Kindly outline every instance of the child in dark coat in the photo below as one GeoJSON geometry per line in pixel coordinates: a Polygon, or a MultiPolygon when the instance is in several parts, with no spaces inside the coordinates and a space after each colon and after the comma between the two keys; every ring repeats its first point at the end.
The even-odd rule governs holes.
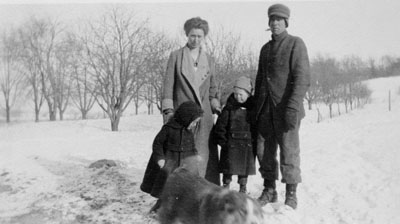
{"type": "Polygon", "coordinates": [[[229,188],[232,179],[232,175],[238,175],[238,184],[241,186],[239,192],[246,193],[247,191],[246,187],[248,175],[255,175],[255,157],[252,134],[253,127],[251,124],[251,117],[253,106],[253,97],[251,96],[252,86],[249,78],[243,76],[236,80],[233,93],[228,97],[227,102],[220,115],[218,118],[215,128],[215,135],[217,142],[221,147],[221,156],[219,164],[220,171],[223,175],[223,186],[229,188]]]}
{"type": "MultiPolygon", "coordinates": [[[[198,164],[197,151],[195,147],[193,131],[200,119],[204,111],[194,102],[188,101],[181,104],[175,112],[173,119],[170,119],[162,128],[155,138],[153,144],[152,154],[147,166],[142,183],[140,187],[142,191],[150,194],[154,197],[159,198],[161,194],[164,185],[169,174],[179,167],[184,167],[193,173],[198,175],[198,164]]],[[[160,204],[160,200],[158,200],[156,204],[151,208],[150,212],[156,212],[160,204]]]]}

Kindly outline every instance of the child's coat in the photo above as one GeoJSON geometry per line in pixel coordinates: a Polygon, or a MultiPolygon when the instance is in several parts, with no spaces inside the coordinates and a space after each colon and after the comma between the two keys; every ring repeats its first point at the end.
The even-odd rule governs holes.
{"type": "Polygon", "coordinates": [[[221,145],[221,156],[219,164],[220,172],[224,174],[243,175],[255,175],[255,156],[253,144],[251,119],[253,104],[253,98],[250,96],[245,103],[241,104],[236,101],[233,94],[231,94],[228,99],[226,105],[218,119],[215,128],[215,136],[219,145],[221,145]]]}
{"type": "Polygon", "coordinates": [[[147,166],[141,187],[141,190],[157,198],[160,196],[162,189],[169,174],[179,167],[184,167],[194,174],[198,174],[198,164],[197,151],[195,147],[193,133],[189,130],[180,124],[175,119],[171,119],[168,123],[165,124],[155,138],[153,144],[153,151],[147,166]],[[162,159],[165,159],[165,166],[161,169],[156,162],[162,159]]]}

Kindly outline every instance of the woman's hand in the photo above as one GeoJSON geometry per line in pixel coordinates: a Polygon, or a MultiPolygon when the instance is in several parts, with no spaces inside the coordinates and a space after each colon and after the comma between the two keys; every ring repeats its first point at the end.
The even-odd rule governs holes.
{"type": "Polygon", "coordinates": [[[211,99],[210,103],[212,111],[215,114],[220,115],[220,114],[222,110],[219,100],[216,98],[212,98],[214,99],[211,99]]]}
{"type": "Polygon", "coordinates": [[[163,159],[159,160],[157,163],[161,169],[162,168],[163,168],[165,164],[165,160],[163,159]]]}

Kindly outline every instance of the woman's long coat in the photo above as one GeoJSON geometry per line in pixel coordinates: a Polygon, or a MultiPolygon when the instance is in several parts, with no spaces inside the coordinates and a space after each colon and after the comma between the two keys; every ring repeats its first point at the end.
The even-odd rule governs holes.
{"type": "Polygon", "coordinates": [[[182,103],[186,101],[192,101],[198,103],[204,111],[203,116],[195,132],[195,145],[200,157],[199,166],[200,176],[204,177],[208,180],[219,185],[220,179],[218,169],[218,149],[210,137],[213,126],[213,120],[212,113],[219,106],[219,102],[217,98],[217,87],[215,82],[214,69],[214,65],[211,59],[205,52],[201,51],[196,72],[194,69],[194,62],[190,55],[189,48],[186,46],[171,53],[168,62],[163,84],[162,110],[171,109],[176,109],[182,103]]]}
{"type": "Polygon", "coordinates": [[[225,174],[242,175],[255,175],[255,152],[254,138],[252,138],[252,132],[254,132],[254,126],[251,122],[252,120],[253,98],[251,97],[243,104],[238,103],[235,99],[233,94],[231,94],[227,101],[226,105],[218,119],[214,131],[216,140],[221,147],[221,156],[219,165],[221,173],[225,174]]]}
{"type": "Polygon", "coordinates": [[[170,173],[172,173],[177,167],[184,167],[194,174],[198,174],[198,168],[197,164],[198,160],[197,155],[197,151],[194,144],[194,137],[191,131],[181,125],[173,119],[165,124],[155,138],[153,144],[152,154],[148,163],[142,183],[140,187],[142,191],[150,194],[155,197],[159,198],[166,180],[170,173]],[[157,162],[162,159],[165,160],[165,165],[161,170],[157,162]]]}

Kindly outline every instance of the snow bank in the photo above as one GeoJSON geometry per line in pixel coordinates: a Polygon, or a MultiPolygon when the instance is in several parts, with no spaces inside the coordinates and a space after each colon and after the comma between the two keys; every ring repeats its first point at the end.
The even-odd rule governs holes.
{"type": "MultiPolygon", "coordinates": [[[[97,223],[101,222],[118,223],[157,223],[154,217],[145,214],[155,200],[140,191],[139,187],[151,150],[151,144],[162,123],[161,115],[148,116],[141,115],[122,118],[119,132],[110,132],[109,120],[66,121],[58,122],[23,122],[0,125],[0,201],[0,223],[97,223]],[[115,170],[92,171],[86,167],[92,162],[104,158],[117,161],[119,167],[115,170]]],[[[308,112],[301,129],[302,171],[303,181],[298,190],[299,208],[295,211],[283,207],[285,185],[278,183],[279,202],[264,207],[266,223],[286,224],[291,223],[390,223],[400,223],[400,217],[396,214],[400,207],[400,177],[399,173],[400,167],[400,129],[400,101],[398,91],[400,87],[400,77],[374,79],[367,82],[373,93],[371,97],[371,104],[343,115],[317,123],[312,111],[308,112]],[[388,111],[387,103],[389,88],[392,96],[392,110],[388,111]]],[[[258,197],[262,190],[262,180],[258,174],[249,178],[248,189],[251,197],[258,197]]],[[[236,191],[238,186],[232,186],[236,191]]]]}

